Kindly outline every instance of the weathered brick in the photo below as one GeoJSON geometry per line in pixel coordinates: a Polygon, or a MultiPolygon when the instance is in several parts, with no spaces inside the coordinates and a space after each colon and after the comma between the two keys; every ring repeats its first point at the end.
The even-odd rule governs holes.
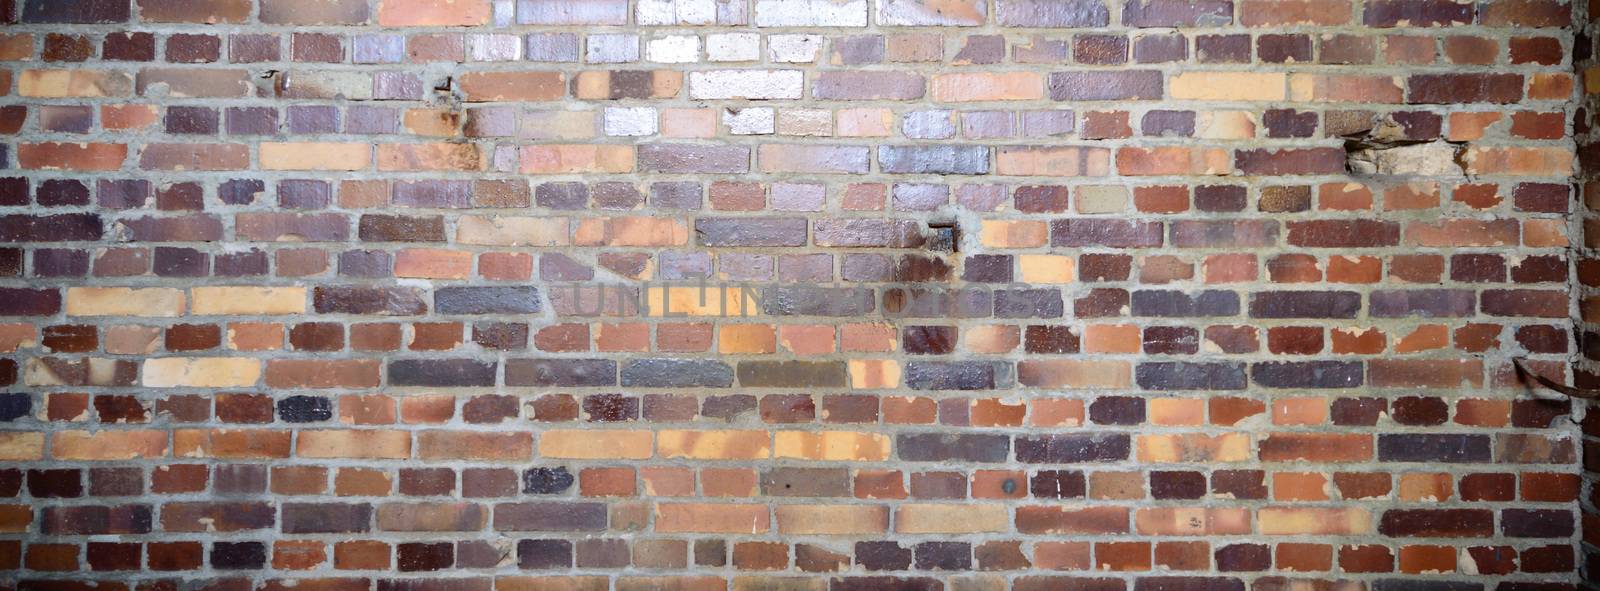
{"type": "Polygon", "coordinates": [[[1431,27],[1473,23],[1476,8],[1474,4],[1457,2],[1453,0],[1376,0],[1363,11],[1365,25],[1376,27],[1393,27],[1402,26],[1431,27]]]}
{"type": "Polygon", "coordinates": [[[1091,462],[1110,462],[1128,459],[1131,447],[1130,438],[1121,434],[1104,434],[1100,435],[1055,435],[1020,437],[1016,438],[1016,460],[1020,462],[1053,464],[1091,462]]]}
{"type": "Polygon", "coordinates": [[[1142,388],[1153,390],[1243,390],[1246,386],[1245,368],[1241,365],[1218,363],[1163,362],[1143,362],[1138,365],[1135,372],[1136,383],[1142,388]]]}
{"type": "Polygon", "coordinates": [[[1159,100],[1162,96],[1164,85],[1162,73],[1156,71],[1129,70],[1125,71],[1089,71],[1057,72],[1050,75],[1048,82],[1051,99],[1059,101],[1159,100]]]}
{"type": "Polygon", "coordinates": [[[914,100],[924,97],[926,83],[923,76],[913,73],[877,72],[839,72],[822,72],[812,84],[811,97],[824,100],[914,100]]]}
{"type": "Polygon", "coordinates": [[[804,218],[702,218],[695,221],[695,229],[701,243],[707,246],[803,246],[806,242],[808,225],[804,218]]]}
{"type": "Polygon", "coordinates": [[[879,168],[884,172],[902,174],[980,175],[989,173],[989,152],[987,148],[975,146],[959,147],[903,146],[883,146],[878,149],[879,168]]]}
{"type": "Polygon", "coordinates": [[[757,153],[757,160],[762,172],[828,174],[861,174],[867,172],[871,153],[866,148],[845,146],[807,146],[776,144],[761,145],[757,153]]]}
{"type": "Polygon", "coordinates": [[[996,21],[1003,26],[1020,27],[1051,27],[1068,28],[1103,27],[1109,25],[1109,13],[1103,0],[1000,0],[997,4],[996,21]]]}
{"type": "Polygon", "coordinates": [[[738,146],[703,146],[687,144],[649,144],[640,147],[638,157],[640,168],[645,171],[673,173],[744,173],[750,170],[750,151],[748,147],[738,146]]]}
{"type": "Polygon", "coordinates": [[[373,510],[371,505],[362,503],[337,504],[329,503],[308,504],[304,503],[285,503],[282,508],[283,520],[281,527],[283,533],[290,534],[319,533],[353,533],[370,531],[373,510]]]}
{"type": "Polygon", "coordinates": [[[1354,318],[1361,309],[1361,295],[1355,292],[1337,291],[1316,292],[1308,291],[1274,291],[1256,293],[1251,296],[1249,315],[1254,318],[1354,318]]]}

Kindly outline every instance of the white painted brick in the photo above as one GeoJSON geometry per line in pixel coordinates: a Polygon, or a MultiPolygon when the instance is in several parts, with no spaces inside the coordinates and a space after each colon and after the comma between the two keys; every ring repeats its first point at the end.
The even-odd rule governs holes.
{"type": "Polygon", "coordinates": [[[866,0],[756,0],[755,20],[758,27],[865,27],[867,23],[867,13],[868,9],[866,0]]]}
{"type": "Polygon", "coordinates": [[[639,39],[637,35],[617,34],[594,34],[587,37],[586,55],[588,63],[627,63],[639,61],[639,39]]]}
{"type": "Polygon", "coordinates": [[[649,61],[660,63],[691,63],[699,60],[699,37],[690,35],[679,35],[650,40],[647,44],[646,54],[649,61]]]}
{"type": "Polygon", "coordinates": [[[636,9],[636,19],[638,24],[646,26],[657,26],[678,24],[693,25],[716,24],[717,8],[715,0],[639,0],[636,9]]]}
{"type": "Polygon", "coordinates": [[[817,35],[785,34],[783,35],[771,35],[768,39],[768,53],[770,60],[776,63],[812,63],[817,61],[823,43],[824,37],[817,35]]]}
{"type": "Polygon", "coordinates": [[[762,135],[775,133],[775,110],[771,108],[755,107],[739,109],[724,109],[723,114],[723,120],[732,135],[762,135]]]}
{"type": "Polygon", "coordinates": [[[692,98],[704,100],[729,99],[748,99],[752,100],[775,99],[800,99],[803,93],[804,75],[800,70],[717,70],[690,73],[690,93],[692,98]]]}
{"type": "Polygon", "coordinates": [[[708,34],[706,41],[706,48],[708,60],[718,62],[747,61],[756,61],[760,59],[760,35],[751,33],[708,34]]]}
{"type": "Polygon", "coordinates": [[[647,136],[657,134],[657,114],[656,109],[647,107],[638,107],[634,108],[609,108],[604,111],[604,130],[606,136],[647,136]]]}
{"type": "Polygon", "coordinates": [[[517,61],[522,59],[524,42],[519,35],[493,34],[474,34],[467,37],[468,56],[470,61],[517,61]]]}

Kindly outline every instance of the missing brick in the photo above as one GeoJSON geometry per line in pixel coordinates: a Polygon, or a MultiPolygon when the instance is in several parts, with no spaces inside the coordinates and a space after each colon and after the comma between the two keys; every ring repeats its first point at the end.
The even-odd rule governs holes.
{"type": "Polygon", "coordinates": [[[958,221],[952,220],[936,220],[928,222],[926,231],[924,235],[925,240],[924,244],[925,250],[942,253],[954,253],[960,251],[961,229],[958,221]]]}
{"type": "Polygon", "coordinates": [[[1400,125],[1386,119],[1380,124],[1360,133],[1343,136],[1347,171],[1354,176],[1419,177],[1464,179],[1467,175],[1465,157],[1467,142],[1453,142],[1437,139],[1414,139],[1407,137],[1400,125]]]}

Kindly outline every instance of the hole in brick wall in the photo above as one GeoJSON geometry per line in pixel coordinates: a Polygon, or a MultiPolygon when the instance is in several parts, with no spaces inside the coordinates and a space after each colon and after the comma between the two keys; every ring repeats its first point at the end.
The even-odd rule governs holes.
{"type": "Polygon", "coordinates": [[[1403,128],[1392,120],[1386,120],[1370,129],[1360,133],[1343,136],[1347,172],[1359,176],[1411,176],[1441,178],[1466,178],[1467,166],[1464,158],[1467,147],[1467,142],[1453,142],[1437,139],[1419,139],[1407,137],[1403,128]]]}
{"type": "Polygon", "coordinates": [[[928,230],[924,234],[926,250],[934,252],[947,253],[953,253],[958,251],[961,237],[959,222],[953,220],[934,220],[927,223],[928,230]]]}

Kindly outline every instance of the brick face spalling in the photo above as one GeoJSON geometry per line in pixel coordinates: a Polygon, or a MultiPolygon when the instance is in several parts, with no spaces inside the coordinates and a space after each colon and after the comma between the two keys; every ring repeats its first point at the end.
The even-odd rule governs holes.
{"type": "Polygon", "coordinates": [[[1585,497],[1584,409],[1518,380],[1513,358],[1557,380],[1594,385],[1599,354],[1573,337],[1594,331],[1596,272],[1575,187],[1599,172],[1582,73],[1595,63],[1585,1],[1494,0],[0,0],[0,486],[0,590],[423,591],[638,590],[1549,591],[1578,588],[1600,525],[1585,497]]]}

